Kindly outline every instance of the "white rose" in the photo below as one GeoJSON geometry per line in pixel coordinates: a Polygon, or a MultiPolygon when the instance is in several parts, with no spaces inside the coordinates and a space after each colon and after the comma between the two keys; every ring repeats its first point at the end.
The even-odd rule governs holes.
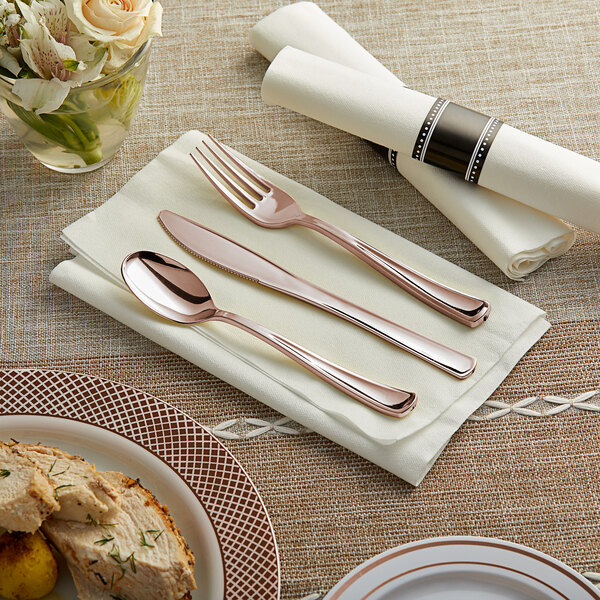
{"type": "MultiPolygon", "coordinates": [[[[159,2],[150,0],[65,0],[68,16],[79,32],[108,47],[110,56],[117,57],[119,62],[123,61],[152,36],[161,34],[161,27],[162,7],[159,2]]],[[[111,69],[118,66],[113,59],[111,69]]]]}

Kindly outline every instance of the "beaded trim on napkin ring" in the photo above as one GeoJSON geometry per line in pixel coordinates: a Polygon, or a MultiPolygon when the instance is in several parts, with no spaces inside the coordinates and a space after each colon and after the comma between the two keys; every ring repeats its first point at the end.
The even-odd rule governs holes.
{"type": "Polygon", "coordinates": [[[503,122],[440,98],[434,102],[422,125],[414,147],[412,157],[420,161],[458,173],[467,181],[477,183],[484,163],[492,143],[503,122]]]}

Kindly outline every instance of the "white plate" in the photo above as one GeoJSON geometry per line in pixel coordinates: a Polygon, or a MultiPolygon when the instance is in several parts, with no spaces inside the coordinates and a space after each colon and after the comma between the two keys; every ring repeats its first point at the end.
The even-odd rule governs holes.
{"type": "Polygon", "coordinates": [[[595,600],[600,599],[600,592],[577,572],[549,556],[524,546],[496,539],[471,537],[446,537],[419,541],[396,548],[374,557],[351,572],[326,596],[325,600],[595,600]]]}
{"type": "MultiPolygon", "coordinates": [[[[0,440],[16,439],[23,442],[47,444],[84,457],[99,470],[116,470],[136,479],[152,491],[160,502],[167,505],[196,557],[195,574],[199,589],[192,593],[193,600],[277,600],[279,596],[279,573],[277,551],[271,524],[259,496],[244,470],[218,440],[188,416],[167,404],[134,388],[99,378],[62,372],[13,370],[0,372],[0,440]]],[[[77,595],[67,568],[62,564],[59,584],[45,600],[76,600],[77,595]]]]}

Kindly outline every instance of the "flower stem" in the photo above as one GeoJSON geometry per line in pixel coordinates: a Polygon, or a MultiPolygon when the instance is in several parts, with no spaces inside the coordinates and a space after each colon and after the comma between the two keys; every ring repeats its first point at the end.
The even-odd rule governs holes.
{"type": "Polygon", "coordinates": [[[80,156],[87,165],[92,165],[102,160],[101,142],[97,126],[93,120],[85,114],[59,113],[37,114],[7,100],[9,107],[23,122],[53,143],[59,145],[69,152],[80,156]]]}

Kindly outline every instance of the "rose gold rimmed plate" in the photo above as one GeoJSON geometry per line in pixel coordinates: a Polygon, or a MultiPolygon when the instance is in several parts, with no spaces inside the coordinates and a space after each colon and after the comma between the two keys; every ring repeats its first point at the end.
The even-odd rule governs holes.
{"type": "MultiPolygon", "coordinates": [[[[99,470],[119,470],[134,478],[139,478],[170,510],[196,557],[196,577],[199,588],[192,594],[193,600],[278,600],[280,591],[278,554],[273,529],[261,498],[245,471],[230,453],[215,437],[184,413],[156,398],[126,385],[92,376],[47,370],[0,370],[0,438],[53,445],[93,462],[99,470]]],[[[63,564],[58,585],[47,600],[76,600],[75,588],[63,564]]]]}
{"type": "Polygon", "coordinates": [[[600,592],[577,572],[552,557],[524,546],[497,539],[472,537],[444,537],[419,541],[398,547],[370,559],[350,573],[326,596],[326,600],[430,600],[600,600],[600,592]]]}

